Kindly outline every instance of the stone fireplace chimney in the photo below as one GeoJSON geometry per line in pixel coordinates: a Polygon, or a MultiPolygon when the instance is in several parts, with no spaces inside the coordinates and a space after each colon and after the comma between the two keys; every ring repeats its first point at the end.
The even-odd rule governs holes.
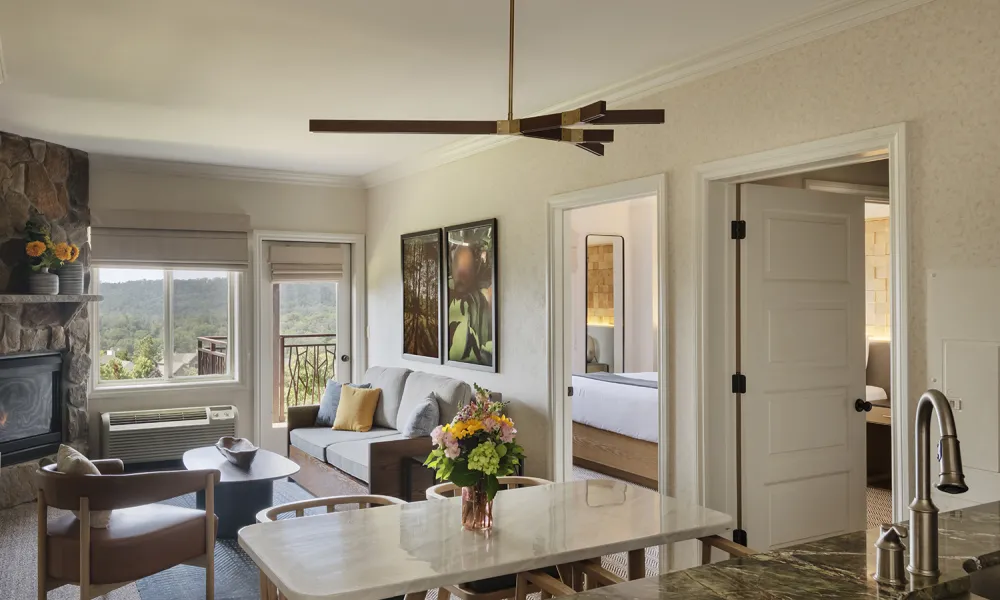
{"type": "MultiPolygon", "coordinates": [[[[62,424],[65,442],[86,453],[88,449],[88,379],[91,371],[89,307],[85,304],[78,310],[67,310],[66,304],[48,303],[25,303],[18,295],[27,293],[27,258],[25,252],[25,226],[32,215],[49,225],[54,242],[66,241],[81,246],[81,262],[89,265],[88,230],[90,223],[89,196],[89,159],[85,152],[0,131],[0,356],[50,352],[60,352],[64,361],[62,387],[65,400],[62,424]]],[[[30,480],[36,461],[0,467],[0,509],[32,500],[34,495],[30,480]]]]}

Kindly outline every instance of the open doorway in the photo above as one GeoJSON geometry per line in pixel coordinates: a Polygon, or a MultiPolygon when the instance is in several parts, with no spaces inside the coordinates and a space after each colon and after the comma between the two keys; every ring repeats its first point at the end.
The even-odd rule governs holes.
{"type": "Polygon", "coordinates": [[[646,196],[566,211],[571,234],[565,241],[570,257],[570,295],[565,299],[564,324],[571,332],[572,441],[573,479],[610,478],[631,482],[654,490],[658,487],[659,404],[657,364],[658,326],[656,276],[658,265],[656,237],[656,196],[646,196]]]}
{"type": "MultiPolygon", "coordinates": [[[[732,513],[738,522],[734,537],[758,549],[767,550],[866,528],[867,520],[868,464],[867,336],[868,296],[866,288],[865,195],[815,187],[837,181],[830,171],[817,176],[816,171],[883,161],[888,170],[889,222],[886,294],[890,308],[886,321],[890,330],[888,388],[891,422],[909,424],[914,404],[907,393],[907,354],[906,215],[905,125],[897,124],[702,165],[697,168],[697,195],[702,208],[699,217],[700,332],[697,345],[702,396],[701,471],[706,505],[732,513]],[[788,176],[799,179],[795,185],[760,185],[788,176]]],[[[909,467],[909,427],[890,427],[890,450],[881,457],[891,462],[892,520],[902,520],[913,487],[909,467]]]]}
{"type": "Polygon", "coordinates": [[[890,197],[888,160],[880,160],[755,181],[759,185],[785,187],[844,195],[845,200],[864,205],[864,235],[851,238],[850,243],[864,248],[865,393],[859,406],[865,413],[865,481],[866,527],[870,529],[892,521],[892,429],[891,408],[892,397],[891,372],[891,303],[892,275],[890,267],[890,197]]]}

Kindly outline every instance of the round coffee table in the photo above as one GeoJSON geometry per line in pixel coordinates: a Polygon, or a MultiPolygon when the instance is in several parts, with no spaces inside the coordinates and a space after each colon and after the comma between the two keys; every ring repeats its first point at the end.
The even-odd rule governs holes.
{"type": "MultiPolygon", "coordinates": [[[[240,528],[255,523],[257,512],[273,505],[273,481],[291,476],[299,471],[299,466],[290,460],[270,451],[259,449],[249,469],[241,469],[227,460],[214,445],[186,451],[183,456],[184,467],[189,470],[208,469],[218,469],[221,473],[221,480],[214,493],[215,512],[219,520],[217,538],[235,538],[240,528]]],[[[196,497],[197,508],[205,508],[205,491],[198,491],[196,497]]]]}

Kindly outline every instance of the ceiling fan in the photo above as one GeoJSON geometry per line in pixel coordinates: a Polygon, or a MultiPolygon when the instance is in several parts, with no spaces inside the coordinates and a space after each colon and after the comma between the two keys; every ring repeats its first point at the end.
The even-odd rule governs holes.
{"type": "Polygon", "coordinates": [[[444,134],[518,136],[573,144],[595,155],[603,156],[605,152],[604,144],[614,142],[614,131],[610,129],[596,129],[588,126],[635,125],[642,124],[661,124],[665,122],[665,111],[661,109],[608,110],[605,101],[600,101],[569,111],[519,119],[513,117],[514,30],[515,24],[515,0],[510,0],[509,66],[508,73],[508,114],[506,120],[491,121],[483,120],[331,120],[313,119],[309,121],[310,131],[316,133],[444,134]],[[573,128],[579,125],[587,125],[587,128],[573,128]]]}

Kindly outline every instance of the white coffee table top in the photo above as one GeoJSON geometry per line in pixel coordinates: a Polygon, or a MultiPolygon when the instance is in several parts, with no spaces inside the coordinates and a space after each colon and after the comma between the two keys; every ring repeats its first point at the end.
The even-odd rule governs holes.
{"type": "Polygon", "coordinates": [[[501,491],[494,500],[494,527],[488,534],[463,531],[460,521],[460,497],[283,520],[244,527],[239,533],[239,544],[290,600],[377,599],[632,550],[722,533],[733,526],[731,516],[671,498],[633,485],[613,481],[588,480],[501,491]]]}

